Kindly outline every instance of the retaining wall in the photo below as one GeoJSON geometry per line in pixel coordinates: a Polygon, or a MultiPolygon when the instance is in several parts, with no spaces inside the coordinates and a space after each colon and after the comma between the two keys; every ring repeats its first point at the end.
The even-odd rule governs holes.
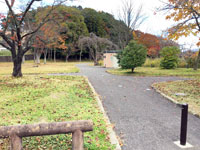
{"type": "MultiPolygon", "coordinates": [[[[12,62],[12,57],[10,56],[0,56],[0,62],[12,62]]],[[[25,60],[34,60],[34,55],[25,55],[25,60]]]]}

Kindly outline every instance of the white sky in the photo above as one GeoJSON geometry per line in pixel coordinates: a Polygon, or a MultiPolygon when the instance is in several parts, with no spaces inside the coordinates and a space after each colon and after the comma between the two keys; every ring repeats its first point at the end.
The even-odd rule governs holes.
{"type": "MultiPolygon", "coordinates": [[[[141,3],[143,6],[143,10],[147,17],[148,17],[144,23],[138,29],[144,32],[149,33],[156,35],[161,35],[162,31],[168,28],[172,25],[176,23],[175,22],[167,20],[165,20],[165,16],[160,12],[157,12],[155,16],[155,10],[160,6],[162,6],[162,2],[160,2],[160,0],[132,0],[135,5],[136,10],[137,8],[141,3]]],[[[95,9],[98,11],[104,11],[113,14],[117,19],[119,9],[122,4],[122,0],[75,0],[75,2],[71,3],[72,4],[68,3],[70,5],[80,5],[84,8],[86,7],[95,9]]],[[[198,37],[197,37],[189,36],[191,37],[184,38],[180,38],[178,41],[179,44],[186,44],[190,45],[193,44],[195,49],[195,43],[197,43],[198,39],[198,37]]],[[[5,3],[4,0],[0,0],[0,13],[3,12],[7,12],[7,9],[4,3],[5,3]]],[[[24,1],[28,1],[26,0],[16,0],[16,2],[21,3],[24,1]]],[[[53,1],[51,0],[42,0],[48,2],[53,1]]],[[[40,4],[40,2],[36,2],[34,3],[40,4]]],[[[168,1],[166,0],[161,0],[163,1],[168,1]]]]}

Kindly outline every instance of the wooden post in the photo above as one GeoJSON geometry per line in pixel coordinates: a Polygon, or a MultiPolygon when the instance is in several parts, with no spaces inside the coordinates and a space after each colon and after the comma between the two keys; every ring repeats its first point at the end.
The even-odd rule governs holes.
{"type": "Polygon", "coordinates": [[[72,133],[72,150],[83,150],[84,148],[84,147],[83,132],[80,130],[76,130],[76,131],[72,133]]]}
{"type": "Polygon", "coordinates": [[[10,136],[11,142],[11,150],[22,150],[23,149],[22,142],[22,138],[14,134],[10,136]]]}

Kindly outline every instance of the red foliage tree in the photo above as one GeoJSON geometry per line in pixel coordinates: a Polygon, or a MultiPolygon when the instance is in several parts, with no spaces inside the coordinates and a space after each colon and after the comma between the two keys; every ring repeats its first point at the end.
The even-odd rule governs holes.
{"type": "Polygon", "coordinates": [[[148,56],[154,58],[158,56],[159,55],[160,47],[160,42],[157,36],[147,33],[143,33],[143,32],[136,30],[138,31],[134,31],[133,33],[134,39],[140,43],[141,44],[142,44],[146,46],[148,50],[147,52],[148,56]]]}

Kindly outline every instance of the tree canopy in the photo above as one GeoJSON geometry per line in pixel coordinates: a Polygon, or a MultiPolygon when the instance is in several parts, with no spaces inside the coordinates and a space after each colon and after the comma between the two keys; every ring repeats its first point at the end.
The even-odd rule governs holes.
{"type": "MultiPolygon", "coordinates": [[[[200,5],[200,0],[168,0],[168,1],[160,10],[164,11],[167,10],[167,14],[166,19],[169,19],[174,21],[178,23],[167,30],[168,36],[170,38],[176,40],[183,36],[188,37],[191,33],[199,39],[199,41],[196,43],[199,48],[200,44],[200,5]]],[[[200,59],[200,49],[199,52],[194,69],[196,70],[198,67],[198,63],[200,59]]]]}
{"type": "Polygon", "coordinates": [[[147,54],[147,50],[145,46],[141,44],[139,44],[135,41],[130,41],[128,45],[122,52],[120,55],[120,65],[122,68],[123,69],[132,69],[132,73],[136,67],[141,66],[145,63],[146,58],[147,54]]]}

